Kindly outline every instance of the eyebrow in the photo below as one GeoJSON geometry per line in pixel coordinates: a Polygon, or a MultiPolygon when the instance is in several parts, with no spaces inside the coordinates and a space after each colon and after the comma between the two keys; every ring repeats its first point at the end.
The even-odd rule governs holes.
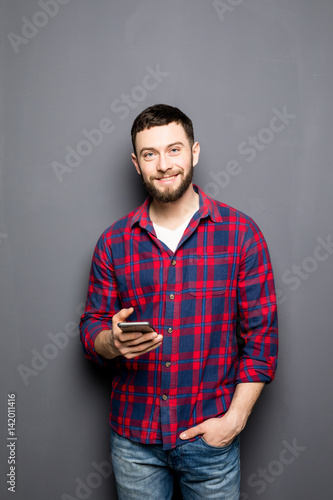
{"type": "MultiPolygon", "coordinates": [[[[141,156],[144,151],[155,151],[157,150],[153,147],[145,147],[141,149],[139,153],[141,156]]],[[[173,143],[167,145],[166,148],[167,149],[173,146],[178,145],[183,146],[184,148],[184,144],[180,141],[177,141],[173,143]]]]}

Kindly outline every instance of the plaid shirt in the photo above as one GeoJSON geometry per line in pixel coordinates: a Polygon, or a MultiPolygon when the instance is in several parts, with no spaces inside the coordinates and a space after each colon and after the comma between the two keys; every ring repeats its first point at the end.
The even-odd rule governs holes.
{"type": "Polygon", "coordinates": [[[229,408],[236,384],[244,382],[270,382],[274,377],[277,361],[277,310],[272,270],[267,247],[262,234],[251,218],[228,206],[212,199],[195,186],[200,198],[200,208],[194,215],[184,233],[175,253],[158,240],[148,213],[150,198],[142,206],[116,222],[102,234],[95,248],[91,270],[86,308],[81,320],[81,337],[86,357],[101,364],[106,362],[94,351],[94,341],[99,332],[112,327],[112,316],[122,308],[135,307],[128,321],[149,321],[163,337],[161,347],[129,361],[122,356],[110,360],[115,369],[112,384],[110,423],[115,431],[131,440],[149,444],[162,443],[165,450],[184,443],[178,437],[181,432],[209,418],[223,415],[229,408]],[[238,352],[237,335],[243,339],[242,352],[238,352]]]}

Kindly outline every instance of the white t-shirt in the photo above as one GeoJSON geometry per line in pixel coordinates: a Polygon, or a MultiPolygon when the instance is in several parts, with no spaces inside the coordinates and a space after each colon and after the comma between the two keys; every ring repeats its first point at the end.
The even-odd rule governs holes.
{"type": "Polygon", "coordinates": [[[192,217],[192,215],[180,226],[174,230],[170,230],[153,223],[154,228],[158,239],[164,243],[165,243],[174,253],[178,245],[178,244],[182,237],[184,232],[192,217]]]}

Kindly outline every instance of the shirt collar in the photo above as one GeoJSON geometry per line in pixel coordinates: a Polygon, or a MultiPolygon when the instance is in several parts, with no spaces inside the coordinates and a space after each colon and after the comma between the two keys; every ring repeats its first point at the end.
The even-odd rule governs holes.
{"type": "Polygon", "coordinates": [[[217,202],[206,194],[202,189],[195,185],[194,186],[194,190],[199,193],[200,205],[199,212],[200,218],[204,218],[209,216],[213,222],[222,222],[222,217],[219,210],[217,202]]]}
{"type": "MultiPolygon", "coordinates": [[[[204,191],[200,188],[197,185],[193,184],[194,189],[199,195],[199,218],[205,218],[209,216],[213,222],[222,222],[222,217],[219,212],[217,202],[204,193],[204,191]]],[[[137,223],[143,228],[147,228],[152,227],[152,223],[149,216],[149,207],[151,200],[151,196],[148,196],[142,205],[137,208],[134,212],[130,223],[131,229],[137,223]]]]}

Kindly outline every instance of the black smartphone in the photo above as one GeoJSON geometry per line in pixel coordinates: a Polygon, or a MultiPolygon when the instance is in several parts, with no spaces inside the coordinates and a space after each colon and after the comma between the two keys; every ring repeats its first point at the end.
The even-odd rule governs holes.
{"type": "Polygon", "coordinates": [[[119,324],[118,322],[118,326],[124,333],[137,332],[147,333],[155,331],[151,324],[148,322],[120,322],[119,324]]]}

